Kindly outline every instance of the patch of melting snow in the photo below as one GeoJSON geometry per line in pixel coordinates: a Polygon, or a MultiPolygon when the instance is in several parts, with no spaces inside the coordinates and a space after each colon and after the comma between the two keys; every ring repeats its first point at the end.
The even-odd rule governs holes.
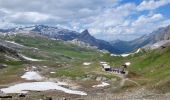
{"type": "Polygon", "coordinates": [[[110,56],[120,57],[121,55],[114,54],[110,54],[110,56]]]}
{"type": "Polygon", "coordinates": [[[33,69],[36,69],[38,67],[32,66],[33,69]]]}
{"type": "Polygon", "coordinates": [[[82,64],[87,66],[91,64],[90,62],[85,62],[82,64]]]}
{"type": "Polygon", "coordinates": [[[40,49],[33,47],[33,49],[38,50],[40,49]]]}
{"type": "Polygon", "coordinates": [[[140,52],[141,49],[139,48],[136,52],[127,54],[121,54],[122,57],[127,57],[127,56],[135,54],[140,52]]]}
{"type": "Polygon", "coordinates": [[[58,81],[57,83],[58,85],[62,85],[66,86],[70,84],[67,83],[58,81]]]}
{"type": "Polygon", "coordinates": [[[34,71],[30,71],[28,72],[27,72],[23,75],[20,77],[25,79],[28,80],[38,80],[36,81],[42,80],[45,78],[43,77],[38,73],[34,71]]]}
{"type": "Polygon", "coordinates": [[[130,62],[126,62],[125,65],[129,66],[131,63],[130,62]]]}
{"type": "Polygon", "coordinates": [[[27,60],[32,61],[44,61],[42,60],[30,58],[20,54],[20,56],[27,60]]]}
{"type": "Polygon", "coordinates": [[[25,46],[17,43],[13,41],[5,41],[9,43],[11,43],[22,47],[26,47],[25,46]]]}
{"type": "Polygon", "coordinates": [[[51,74],[55,74],[57,72],[50,72],[51,74]]]}
{"type": "Polygon", "coordinates": [[[141,50],[140,48],[138,49],[133,53],[122,54],[120,55],[114,54],[110,54],[110,56],[118,56],[118,57],[122,56],[123,57],[127,57],[127,56],[139,53],[141,50]]]}
{"type": "Polygon", "coordinates": [[[42,66],[45,68],[47,68],[47,66],[42,66]]]}
{"type": "Polygon", "coordinates": [[[132,54],[121,54],[122,57],[126,57],[132,54]]]}
{"type": "Polygon", "coordinates": [[[100,84],[91,86],[95,88],[96,87],[104,87],[110,85],[110,84],[103,82],[100,84]]]}
{"type": "Polygon", "coordinates": [[[134,53],[139,53],[141,49],[140,48],[134,53]]]}
{"type": "Polygon", "coordinates": [[[54,90],[59,90],[69,94],[85,95],[86,95],[88,94],[82,91],[73,90],[65,88],[59,85],[62,85],[57,83],[51,82],[30,82],[28,83],[22,83],[11,86],[7,88],[2,88],[1,91],[3,91],[5,93],[26,93],[30,91],[39,91],[54,90]]]}

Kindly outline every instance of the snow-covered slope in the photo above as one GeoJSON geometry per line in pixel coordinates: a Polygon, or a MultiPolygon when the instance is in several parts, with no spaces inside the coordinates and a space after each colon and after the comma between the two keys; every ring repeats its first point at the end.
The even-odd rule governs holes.
{"type": "Polygon", "coordinates": [[[1,91],[3,91],[5,93],[26,93],[30,91],[40,91],[53,90],[57,90],[62,91],[69,94],[85,95],[86,95],[88,94],[82,91],[73,90],[65,88],[61,86],[60,85],[60,84],[52,82],[29,82],[27,83],[21,83],[11,86],[7,88],[2,88],[1,91]]]}

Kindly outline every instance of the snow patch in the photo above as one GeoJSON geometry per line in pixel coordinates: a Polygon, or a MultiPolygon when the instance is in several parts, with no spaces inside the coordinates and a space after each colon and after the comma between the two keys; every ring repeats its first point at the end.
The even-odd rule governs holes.
{"type": "Polygon", "coordinates": [[[28,80],[37,80],[35,81],[43,80],[45,78],[43,77],[38,73],[34,71],[30,71],[28,72],[27,72],[23,75],[20,77],[25,79],[28,80]]]}
{"type": "Polygon", "coordinates": [[[44,61],[42,60],[30,58],[20,54],[20,56],[27,60],[32,61],[44,61]]]}
{"type": "Polygon", "coordinates": [[[95,88],[98,87],[103,87],[111,85],[110,84],[103,82],[102,83],[97,85],[96,85],[91,86],[95,88]]]}
{"type": "Polygon", "coordinates": [[[139,49],[141,48],[137,49],[137,51],[133,53],[125,54],[120,55],[123,57],[127,57],[127,56],[139,53],[141,49],[139,49]]]}
{"type": "Polygon", "coordinates": [[[5,93],[26,93],[30,91],[39,91],[54,90],[59,90],[69,94],[83,95],[87,95],[88,94],[82,91],[73,90],[62,87],[60,83],[58,84],[59,83],[49,82],[30,82],[28,83],[22,83],[11,86],[7,88],[2,88],[1,91],[3,91],[5,93]]]}
{"type": "Polygon", "coordinates": [[[114,54],[110,54],[110,56],[120,57],[121,55],[114,54]]]}
{"type": "Polygon", "coordinates": [[[45,68],[47,68],[47,66],[42,66],[45,68]]]}
{"type": "Polygon", "coordinates": [[[70,84],[67,83],[58,81],[57,84],[61,86],[62,85],[66,86],[70,84]]]}
{"type": "Polygon", "coordinates": [[[120,55],[114,54],[110,54],[110,56],[121,57],[127,57],[127,56],[135,54],[140,52],[141,49],[140,48],[138,49],[133,53],[121,54],[120,55]]]}
{"type": "Polygon", "coordinates": [[[32,67],[33,69],[37,69],[37,67],[33,66],[32,67]]]}
{"type": "Polygon", "coordinates": [[[87,66],[91,64],[90,62],[85,62],[82,64],[87,66]]]}
{"type": "Polygon", "coordinates": [[[121,54],[122,57],[126,57],[132,54],[130,53],[128,54],[121,54]]]}
{"type": "Polygon", "coordinates": [[[38,50],[40,49],[33,47],[33,49],[38,50]]]}
{"type": "Polygon", "coordinates": [[[11,43],[22,47],[26,47],[25,46],[17,43],[13,41],[5,41],[9,43],[11,43]]]}
{"type": "Polygon", "coordinates": [[[131,63],[130,62],[126,62],[125,65],[129,66],[131,63]]]}
{"type": "Polygon", "coordinates": [[[55,74],[57,72],[50,72],[51,74],[55,74]]]}
{"type": "Polygon", "coordinates": [[[141,49],[140,48],[134,53],[139,53],[141,49]]]}

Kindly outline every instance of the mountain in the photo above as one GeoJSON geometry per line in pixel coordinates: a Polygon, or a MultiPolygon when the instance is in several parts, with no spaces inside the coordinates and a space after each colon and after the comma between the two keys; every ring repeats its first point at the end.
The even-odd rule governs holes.
{"type": "Polygon", "coordinates": [[[37,33],[44,36],[48,36],[47,37],[66,41],[71,41],[76,40],[82,42],[86,43],[84,44],[89,44],[90,46],[94,46],[101,50],[106,50],[113,53],[121,53],[118,49],[114,48],[110,43],[103,40],[96,39],[95,37],[91,36],[89,32],[87,31],[89,30],[85,30],[81,33],[74,31],[66,29],[50,26],[40,25],[37,25],[33,26],[18,28],[13,28],[12,31],[3,31],[5,30],[1,31],[0,29],[0,32],[9,32],[11,33],[9,34],[13,34],[11,32],[15,33],[27,34],[32,35],[31,33],[37,33]]]}
{"type": "Polygon", "coordinates": [[[120,53],[119,49],[114,48],[110,43],[103,40],[101,40],[97,39],[90,35],[91,34],[87,31],[89,30],[84,30],[78,37],[77,39],[80,41],[87,43],[93,46],[95,46],[99,49],[102,50],[106,50],[113,53],[120,53]]]}
{"type": "Polygon", "coordinates": [[[27,27],[19,28],[15,30],[16,34],[17,32],[22,33],[28,33],[32,32],[33,33],[37,33],[41,35],[46,36],[50,38],[60,39],[66,41],[71,40],[77,37],[79,33],[77,32],[66,29],[56,27],[41,25],[34,25],[36,26],[31,26],[27,27]]]}
{"type": "Polygon", "coordinates": [[[36,26],[32,31],[37,32],[38,32],[42,35],[43,35],[47,36],[51,38],[60,39],[66,41],[75,39],[78,35],[80,33],[77,32],[65,29],[56,27],[52,27],[41,25],[36,26]]]}
{"type": "Polygon", "coordinates": [[[155,46],[160,46],[169,42],[170,42],[170,24],[169,26],[160,28],[147,35],[144,35],[138,38],[131,41],[125,41],[119,40],[111,41],[110,44],[113,44],[111,45],[115,47],[113,48],[119,48],[119,49],[122,53],[126,52],[130,52],[136,49],[144,47],[145,48],[151,48],[152,50],[153,46],[155,49],[155,46]]]}
{"type": "Polygon", "coordinates": [[[131,41],[124,41],[120,40],[112,41],[109,43],[113,45],[111,46],[114,46],[114,48],[120,48],[118,49],[122,52],[120,53],[126,53],[131,52],[148,44],[150,41],[149,37],[146,35],[143,36],[138,38],[131,41]]]}
{"type": "Polygon", "coordinates": [[[145,47],[146,48],[155,48],[155,46],[159,45],[159,46],[164,44],[167,43],[170,38],[170,25],[166,27],[159,28],[158,30],[154,31],[151,33],[138,38],[131,41],[127,41],[117,40],[109,42],[103,40],[97,39],[90,34],[87,29],[80,33],[78,32],[62,28],[52,26],[40,25],[33,25],[35,26],[21,27],[14,28],[8,29],[0,29],[0,32],[3,33],[10,33],[8,34],[16,33],[14,34],[20,33],[30,35],[34,35],[34,33],[36,33],[43,36],[47,36],[49,38],[58,39],[56,40],[72,41],[72,43],[76,44],[76,43],[80,44],[84,44],[89,46],[93,46],[101,50],[106,50],[112,53],[118,54],[131,52],[139,48],[145,47]]]}
{"type": "Polygon", "coordinates": [[[160,28],[158,30],[154,31],[150,34],[150,38],[152,39],[152,43],[153,43],[164,40],[170,40],[170,24],[169,26],[160,28]]]}

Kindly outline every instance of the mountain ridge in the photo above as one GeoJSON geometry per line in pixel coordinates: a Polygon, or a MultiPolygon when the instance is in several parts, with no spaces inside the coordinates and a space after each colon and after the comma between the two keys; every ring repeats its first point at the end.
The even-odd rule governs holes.
{"type": "Polygon", "coordinates": [[[8,34],[16,33],[14,34],[20,33],[24,34],[37,33],[43,36],[47,36],[48,38],[52,38],[66,41],[70,41],[75,40],[89,44],[90,46],[94,46],[101,50],[106,50],[112,53],[118,54],[131,52],[139,48],[145,47],[146,46],[150,46],[157,42],[170,39],[170,25],[166,27],[159,28],[151,33],[147,35],[144,35],[136,39],[130,41],[126,41],[118,40],[108,42],[108,41],[97,39],[91,35],[87,29],[85,29],[82,33],[66,29],[53,26],[39,25],[35,25],[33,26],[21,27],[17,28],[5,29],[0,29],[0,32],[5,33],[10,33],[8,34]]]}
{"type": "MultiPolygon", "coordinates": [[[[118,46],[120,50],[124,52],[130,52],[134,50],[139,48],[143,48],[147,47],[148,48],[152,47],[155,43],[162,41],[166,41],[165,43],[166,43],[168,42],[165,40],[169,40],[170,38],[170,25],[167,25],[169,26],[159,28],[156,30],[150,33],[151,34],[144,35],[136,39],[130,41],[126,41],[118,40],[109,42],[116,47],[114,48],[118,48],[118,46]]],[[[163,42],[162,45],[164,44],[163,42]]]]}
{"type": "MultiPolygon", "coordinates": [[[[54,38],[58,40],[71,41],[75,39],[77,39],[79,41],[87,43],[92,46],[94,46],[101,50],[106,50],[113,53],[121,53],[118,49],[114,48],[109,42],[103,40],[97,39],[90,34],[87,29],[84,31],[80,33],[75,31],[70,30],[61,28],[48,26],[42,25],[37,25],[33,26],[20,28],[17,28],[13,29],[12,33],[20,33],[24,34],[37,33],[41,35],[46,36],[50,38],[54,38]]],[[[3,31],[2,31],[0,32],[5,32],[3,31]]],[[[11,32],[10,34],[12,34],[11,32]]]]}

